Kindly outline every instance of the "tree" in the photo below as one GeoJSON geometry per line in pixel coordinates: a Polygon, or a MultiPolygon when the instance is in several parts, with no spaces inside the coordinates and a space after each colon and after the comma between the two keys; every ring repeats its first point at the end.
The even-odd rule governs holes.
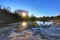
{"type": "Polygon", "coordinates": [[[34,15],[31,15],[31,17],[29,17],[29,26],[32,27],[37,27],[36,18],[34,15]]]}
{"type": "Polygon", "coordinates": [[[30,20],[31,21],[36,21],[36,17],[33,15],[31,15],[30,20]]]}
{"type": "Polygon", "coordinates": [[[11,7],[3,7],[2,9],[1,7],[1,12],[6,13],[11,13],[10,8],[11,7]]]}

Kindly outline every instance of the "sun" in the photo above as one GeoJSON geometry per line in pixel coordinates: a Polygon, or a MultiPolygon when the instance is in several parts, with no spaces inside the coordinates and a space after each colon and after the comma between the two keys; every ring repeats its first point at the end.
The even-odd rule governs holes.
{"type": "Polygon", "coordinates": [[[24,12],[22,12],[22,17],[26,17],[26,13],[24,12]]]}

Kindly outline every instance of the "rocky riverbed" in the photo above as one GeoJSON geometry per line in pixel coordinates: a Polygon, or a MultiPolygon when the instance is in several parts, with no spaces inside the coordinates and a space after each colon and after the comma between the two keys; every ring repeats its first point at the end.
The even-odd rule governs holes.
{"type": "MultiPolygon", "coordinates": [[[[26,29],[26,30],[20,30],[17,32],[16,29],[13,27],[11,30],[8,31],[9,26],[8,28],[4,28],[4,29],[8,29],[3,31],[3,32],[0,32],[0,40],[60,40],[59,36],[60,37],[60,31],[59,31],[60,29],[59,29],[60,27],[58,25],[55,25],[55,24],[51,25],[51,24],[46,25],[46,24],[43,25],[43,24],[40,24],[38,28],[30,28],[30,29],[26,29]],[[58,39],[55,39],[58,38],[58,39]],[[45,25],[45,26],[44,25],[45,25]],[[48,27],[49,26],[49,27],[48,27]]],[[[11,25],[11,24],[10,24],[11,25]]],[[[15,24],[14,25],[15,25],[15,24]]],[[[2,30],[2,29],[1,29],[2,30]]]]}
{"type": "Polygon", "coordinates": [[[24,30],[20,32],[12,32],[9,37],[10,40],[42,40],[39,34],[37,34],[35,35],[33,31],[29,30],[24,30]]]}

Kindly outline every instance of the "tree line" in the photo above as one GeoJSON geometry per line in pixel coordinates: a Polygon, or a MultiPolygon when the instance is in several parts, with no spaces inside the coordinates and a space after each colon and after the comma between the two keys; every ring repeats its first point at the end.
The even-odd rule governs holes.
{"type": "Polygon", "coordinates": [[[58,16],[50,16],[52,17],[46,16],[40,17],[39,16],[38,21],[45,21],[56,20],[60,19],[60,15],[56,15],[58,16]]]}
{"type": "Polygon", "coordinates": [[[28,16],[24,18],[26,19],[24,19],[18,14],[19,10],[16,10],[13,12],[10,11],[9,7],[1,7],[0,5],[0,12],[6,13],[12,15],[12,18],[13,16],[15,20],[20,21],[24,20],[27,21],[46,21],[53,20],[60,19],[60,15],[54,16],[49,17],[49,16],[38,17],[38,19],[36,16],[32,15],[30,17],[28,16]]]}

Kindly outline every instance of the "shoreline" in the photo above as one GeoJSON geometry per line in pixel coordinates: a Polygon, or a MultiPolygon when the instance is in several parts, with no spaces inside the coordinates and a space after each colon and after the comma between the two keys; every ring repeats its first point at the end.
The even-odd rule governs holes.
{"type": "Polygon", "coordinates": [[[51,23],[56,24],[60,26],[60,19],[56,20],[51,20],[48,22],[53,22],[51,23]]]}

